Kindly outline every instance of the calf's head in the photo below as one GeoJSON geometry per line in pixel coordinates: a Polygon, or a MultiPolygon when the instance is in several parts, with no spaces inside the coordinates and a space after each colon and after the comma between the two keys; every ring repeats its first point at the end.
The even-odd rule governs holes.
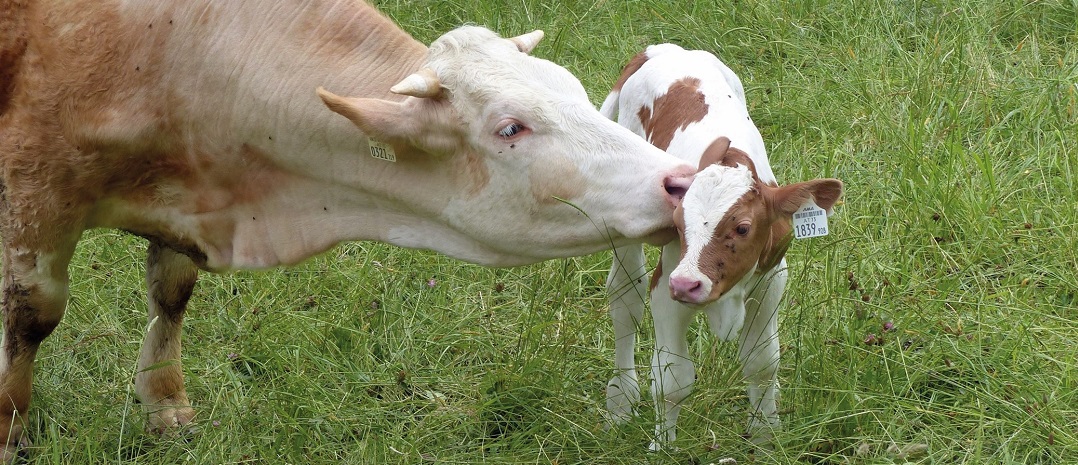
{"type": "Polygon", "coordinates": [[[580,82],[564,68],[528,54],[542,36],[541,30],[507,40],[482,27],[463,27],[443,35],[431,45],[426,64],[390,90],[408,97],[401,101],[341,97],[320,90],[322,98],[331,109],[347,117],[369,137],[392,144],[397,151],[421,152],[427,163],[452,166],[445,181],[453,183],[447,206],[432,217],[489,249],[523,258],[522,262],[582,254],[630,242],[658,242],[674,238],[672,212],[691,181],[695,169],[607,119],[594,108],[580,82]],[[475,175],[456,175],[461,168],[475,175]]]}
{"type": "Polygon", "coordinates": [[[706,150],[695,180],[681,204],[675,211],[675,221],[681,240],[681,255],[679,264],[670,274],[670,291],[674,299],[688,304],[704,304],[721,298],[754,273],[763,273],[777,265],[783,257],[792,237],[792,214],[810,200],[829,212],[842,193],[842,182],[835,179],[820,179],[778,187],[762,183],[755,174],[755,166],[746,153],[730,146],[728,138],[720,137],[706,150]]]}

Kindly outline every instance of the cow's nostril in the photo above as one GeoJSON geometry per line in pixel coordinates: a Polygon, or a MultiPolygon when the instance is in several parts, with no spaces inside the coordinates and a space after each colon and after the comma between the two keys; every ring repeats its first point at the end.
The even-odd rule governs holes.
{"type": "Polygon", "coordinates": [[[669,176],[664,179],[664,188],[668,195],[674,200],[679,201],[683,199],[688,189],[692,182],[693,177],[689,176],[669,176]]]}

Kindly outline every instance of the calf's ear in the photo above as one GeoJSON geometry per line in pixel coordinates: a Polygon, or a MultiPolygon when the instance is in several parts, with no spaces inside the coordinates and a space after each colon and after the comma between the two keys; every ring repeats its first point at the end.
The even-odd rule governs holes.
{"type": "Polygon", "coordinates": [[[826,178],[791,184],[773,189],[772,202],[779,214],[784,217],[789,218],[803,205],[809,200],[813,200],[817,206],[821,207],[830,214],[834,205],[842,195],[843,185],[841,180],[826,178]]]}
{"type": "Polygon", "coordinates": [[[731,143],[730,139],[724,136],[720,136],[713,141],[705,150],[701,156],[698,172],[712,165],[719,165],[731,167],[736,167],[740,164],[748,167],[754,178],[758,180],[755,166],[749,155],[745,152],[735,147],[731,147],[731,143]]]}
{"type": "Polygon", "coordinates": [[[724,136],[720,136],[711,143],[705,150],[701,156],[698,168],[698,172],[714,164],[721,164],[724,157],[729,149],[731,143],[730,139],[724,136]]]}
{"type": "Polygon", "coordinates": [[[842,194],[843,188],[842,182],[836,179],[818,179],[809,181],[778,187],[765,187],[763,190],[766,196],[770,197],[770,201],[774,208],[769,238],[759,261],[758,271],[763,272],[769,270],[780,262],[788,248],[793,238],[792,223],[792,215],[810,199],[830,214],[832,208],[842,194]]]}

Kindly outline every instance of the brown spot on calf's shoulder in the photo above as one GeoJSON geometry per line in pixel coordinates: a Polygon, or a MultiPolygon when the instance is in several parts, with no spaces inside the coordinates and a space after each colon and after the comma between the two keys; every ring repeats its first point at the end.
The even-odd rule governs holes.
{"type": "Polygon", "coordinates": [[[677,130],[685,128],[692,123],[701,121],[707,114],[708,106],[705,100],[705,96],[699,91],[700,79],[687,77],[674,82],[663,96],[656,99],[650,109],[645,106],[639,110],[638,115],[648,140],[655,146],[664,150],[668,148],[677,130]]]}

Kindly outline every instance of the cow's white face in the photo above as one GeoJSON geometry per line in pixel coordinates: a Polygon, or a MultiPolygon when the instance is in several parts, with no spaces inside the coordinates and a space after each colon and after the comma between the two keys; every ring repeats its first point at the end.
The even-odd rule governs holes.
{"type": "Polygon", "coordinates": [[[322,92],[331,109],[348,117],[367,134],[405,150],[414,149],[454,167],[455,194],[436,219],[492,250],[538,259],[578,255],[630,242],[660,242],[673,238],[672,211],[691,181],[694,168],[654,147],[626,129],[603,117],[593,106],[580,82],[563,67],[527,54],[542,35],[541,31],[506,40],[481,27],[464,27],[445,34],[431,45],[426,67],[394,87],[393,92],[411,96],[402,102],[345,98],[322,92]]]}

